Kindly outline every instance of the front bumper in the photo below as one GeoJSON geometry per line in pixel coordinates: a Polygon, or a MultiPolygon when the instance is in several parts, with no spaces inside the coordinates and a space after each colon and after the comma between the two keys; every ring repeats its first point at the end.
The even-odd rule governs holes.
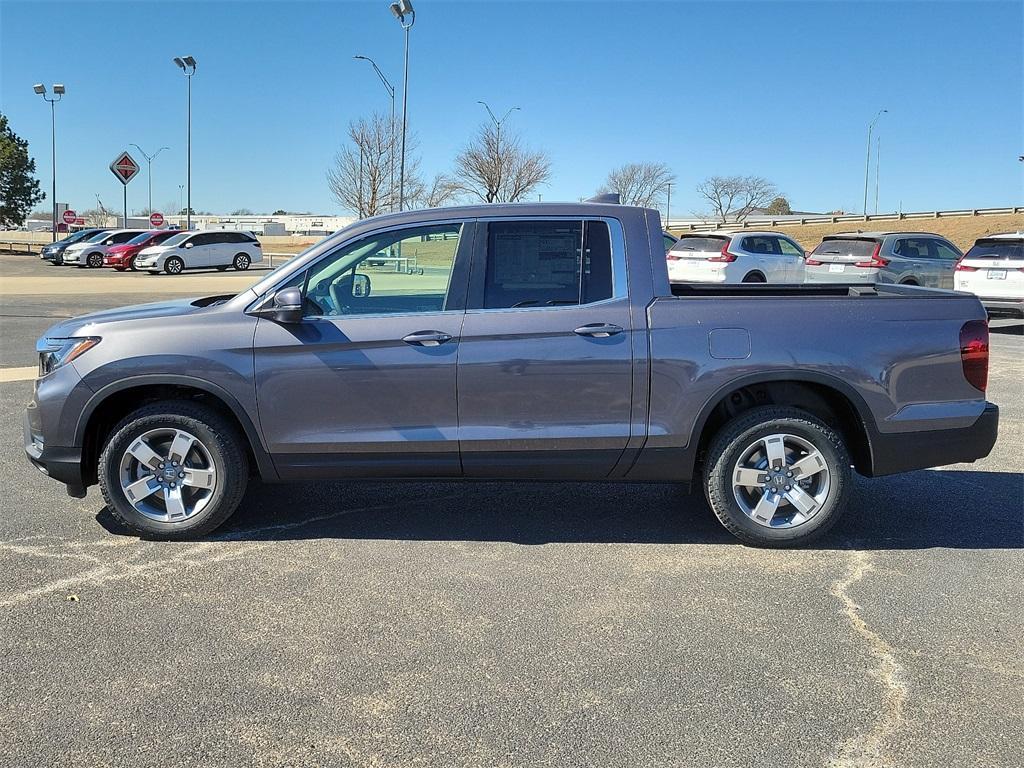
{"type": "Polygon", "coordinates": [[[24,447],[29,462],[42,473],[66,485],[68,494],[80,498],[86,494],[86,485],[82,469],[82,453],[80,448],[54,446],[46,445],[37,425],[33,425],[33,413],[37,411],[32,403],[26,411],[24,422],[24,447]]]}
{"type": "Polygon", "coordinates": [[[989,455],[997,439],[999,414],[998,406],[986,402],[984,410],[974,423],[966,427],[893,433],[876,433],[871,436],[872,476],[880,476],[959,463],[971,462],[989,455]]]}

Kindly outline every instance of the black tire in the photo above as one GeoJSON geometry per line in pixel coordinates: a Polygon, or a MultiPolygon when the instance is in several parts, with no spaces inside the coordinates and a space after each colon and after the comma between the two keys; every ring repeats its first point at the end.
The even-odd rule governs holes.
{"type": "Polygon", "coordinates": [[[920,286],[916,279],[911,278],[901,282],[902,285],[913,286],[920,286]]]}
{"type": "Polygon", "coordinates": [[[138,271],[135,262],[136,257],[129,257],[127,268],[128,270],[133,272],[138,271]]]}
{"type": "Polygon", "coordinates": [[[236,510],[244,494],[248,480],[249,468],[247,454],[236,428],[216,411],[200,403],[181,401],[164,401],[145,406],[128,415],[114,428],[100,457],[97,469],[101,491],[110,513],[126,527],[143,537],[166,540],[187,539],[205,535],[222,525],[236,510]],[[120,460],[134,440],[147,431],[162,428],[184,429],[199,439],[210,455],[218,478],[217,486],[205,507],[192,517],[176,522],[154,520],[135,509],[122,490],[120,478],[120,460]]]}
{"type": "Polygon", "coordinates": [[[86,260],[86,265],[90,268],[98,268],[103,266],[103,254],[96,252],[89,254],[86,260]]]}
{"type": "Polygon", "coordinates": [[[245,253],[239,253],[234,256],[232,266],[238,271],[247,271],[251,263],[251,257],[245,253]]]}
{"type": "Polygon", "coordinates": [[[704,466],[705,495],[715,515],[728,531],[745,543],[765,547],[784,547],[804,545],[823,535],[837,522],[845,508],[851,482],[850,458],[844,440],[838,432],[817,418],[797,408],[776,406],[761,406],[742,413],[724,425],[711,442],[704,466]],[[777,433],[792,435],[805,440],[821,453],[829,473],[829,491],[817,512],[805,522],[788,528],[774,528],[757,523],[742,510],[733,493],[732,482],[733,470],[745,451],[759,439],[777,433]]]}
{"type": "Polygon", "coordinates": [[[164,270],[168,275],[178,275],[182,273],[184,269],[184,263],[182,259],[173,255],[165,261],[164,270]]]}
{"type": "Polygon", "coordinates": [[[753,272],[748,274],[743,278],[742,283],[766,283],[766,278],[761,273],[753,272]]]}

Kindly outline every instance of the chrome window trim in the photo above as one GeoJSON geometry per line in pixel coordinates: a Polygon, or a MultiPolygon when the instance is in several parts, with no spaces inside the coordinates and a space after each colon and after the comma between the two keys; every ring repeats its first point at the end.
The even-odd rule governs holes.
{"type": "Polygon", "coordinates": [[[570,310],[585,307],[596,307],[623,300],[628,300],[628,275],[623,228],[619,220],[611,217],[554,215],[548,216],[506,216],[478,217],[477,222],[483,224],[493,222],[516,221],[554,221],[577,222],[597,221],[604,222],[608,227],[611,240],[613,290],[611,298],[583,304],[570,304],[546,306],[491,308],[474,308],[466,310],[466,314],[476,314],[502,312],[535,312],[539,310],[570,310]]]}

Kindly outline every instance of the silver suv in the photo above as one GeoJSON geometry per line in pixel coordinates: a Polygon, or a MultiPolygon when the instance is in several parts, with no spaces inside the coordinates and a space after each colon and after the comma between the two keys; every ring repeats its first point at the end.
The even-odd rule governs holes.
{"type": "Polygon", "coordinates": [[[934,233],[916,232],[860,232],[827,236],[806,259],[805,283],[899,283],[952,290],[954,271],[957,261],[963,256],[962,252],[946,239],[934,233]]]}

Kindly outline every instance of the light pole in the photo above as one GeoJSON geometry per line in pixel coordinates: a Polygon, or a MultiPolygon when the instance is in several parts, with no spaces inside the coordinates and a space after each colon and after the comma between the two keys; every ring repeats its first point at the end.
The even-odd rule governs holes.
{"type": "Polygon", "coordinates": [[[868,190],[869,182],[870,163],[871,149],[871,143],[873,128],[883,113],[887,113],[887,109],[880,109],[878,113],[874,117],[869,124],[867,138],[866,163],[864,189],[864,194],[863,213],[866,218],[867,215],[868,190]]]}
{"type": "Polygon", "coordinates": [[[671,194],[672,182],[667,182],[667,196],[666,213],[666,217],[665,228],[668,230],[670,222],[670,214],[671,194]]]}
{"type": "Polygon", "coordinates": [[[513,111],[520,111],[520,107],[516,106],[509,108],[500,120],[497,119],[487,103],[483,101],[476,102],[484,106],[496,128],[495,155],[495,173],[496,171],[495,187],[496,195],[500,195],[502,181],[501,176],[500,133],[502,125],[513,111]]]}
{"type": "Polygon", "coordinates": [[[65,92],[65,86],[61,84],[52,84],[53,98],[47,96],[46,86],[40,83],[33,86],[34,92],[43,96],[44,100],[50,103],[51,109],[51,144],[52,178],[51,200],[52,206],[52,241],[55,242],[57,238],[57,213],[56,180],[55,141],[55,103],[61,99],[65,92]]]}
{"type": "Polygon", "coordinates": [[[147,172],[149,188],[148,191],[148,203],[149,213],[153,214],[152,199],[152,182],[151,163],[162,151],[171,149],[168,147],[162,147],[156,151],[153,155],[149,155],[137,144],[133,143],[130,145],[136,147],[147,161],[147,172]]]}
{"type": "Polygon", "coordinates": [[[191,78],[196,73],[197,61],[191,56],[176,57],[172,60],[182,71],[187,79],[187,162],[186,185],[186,230],[191,230],[191,109],[191,78]]]}
{"type": "Polygon", "coordinates": [[[874,212],[877,216],[878,212],[879,182],[880,160],[880,135],[876,139],[876,147],[875,158],[876,162],[875,175],[875,189],[874,212]]]}
{"type": "Polygon", "coordinates": [[[178,214],[180,217],[180,212],[183,208],[182,203],[182,195],[184,187],[183,183],[178,185],[179,193],[179,199],[178,214]]]}
{"type": "Polygon", "coordinates": [[[407,121],[407,106],[409,63],[409,33],[415,22],[416,15],[410,0],[401,0],[390,3],[390,9],[402,27],[405,32],[404,72],[403,93],[403,112],[400,169],[399,211],[404,210],[404,179],[407,121]]]}
{"type": "Polygon", "coordinates": [[[389,207],[392,212],[394,209],[394,168],[395,130],[395,88],[385,76],[374,60],[369,57],[360,55],[356,55],[352,58],[366,61],[370,63],[384,86],[391,99],[391,110],[390,133],[391,139],[389,156],[390,162],[390,180],[389,207]]]}

